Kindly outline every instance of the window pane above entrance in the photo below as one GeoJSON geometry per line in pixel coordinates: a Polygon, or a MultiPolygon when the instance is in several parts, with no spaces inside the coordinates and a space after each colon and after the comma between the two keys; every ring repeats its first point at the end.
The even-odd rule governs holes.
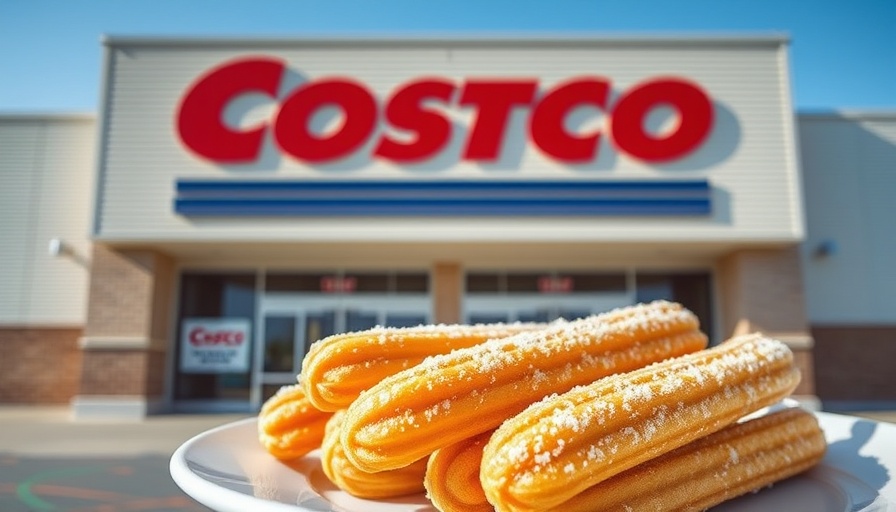
{"type": "Polygon", "coordinates": [[[320,292],[322,280],[329,274],[323,273],[269,273],[265,274],[265,290],[269,292],[320,292]]]}
{"type": "Polygon", "coordinates": [[[395,284],[394,291],[397,293],[428,293],[429,289],[429,277],[427,273],[396,273],[395,278],[395,284]]]}
{"type": "Polygon", "coordinates": [[[281,293],[320,293],[337,294],[370,293],[398,294],[411,293],[429,293],[429,277],[427,272],[347,272],[339,270],[331,271],[305,272],[283,272],[271,271],[267,272],[264,279],[266,292],[281,293]]]}
{"type": "Polygon", "coordinates": [[[554,269],[536,270],[497,272],[474,271],[467,274],[465,283],[467,295],[464,299],[465,321],[471,323],[520,322],[547,322],[560,318],[571,320],[630,304],[634,301],[633,291],[628,289],[626,272],[559,272],[554,269]]]}
{"type": "Polygon", "coordinates": [[[575,272],[571,273],[548,271],[533,272],[469,272],[466,277],[466,291],[471,294],[482,293],[590,293],[601,292],[624,293],[627,289],[627,281],[625,272],[605,272],[597,273],[575,272]]]}

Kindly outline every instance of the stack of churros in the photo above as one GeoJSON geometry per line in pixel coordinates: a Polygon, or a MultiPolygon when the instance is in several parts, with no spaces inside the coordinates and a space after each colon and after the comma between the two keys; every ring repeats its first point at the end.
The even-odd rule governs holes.
{"type": "Polygon", "coordinates": [[[710,349],[695,315],[677,303],[658,301],[619,309],[575,321],[481,326],[423,326],[407,329],[377,329],[331,337],[317,342],[304,361],[300,385],[289,388],[305,413],[291,415],[292,436],[286,443],[283,429],[272,429],[271,412],[284,408],[285,391],[266,403],[259,420],[261,443],[278,458],[287,458],[319,446],[324,472],[340,489],[359,497],[381,499],[425,490],[435,508],[444,512],[632,510],[701,510],[800,473],[817,463],[825,453],[825,438],[812,414],[796,409],[742,419],[788,396],[801,379],[788,346],[758,334],[739,336],[710,349]],[[303,417],[316,427],[298,432],[303,417]],[[328,421],[325,435],[319,426],[321,417],[328,421]]]}
{"type": "Polygon", "coordinates": [[[621,309],[569,322],[555,323],[543,329],[493,340],[427,359],[418,365],[385,378],[362,394],[348,407],[342,430],[342,443],[348,457],[357,467],[370,472],[389,470],[409,464],[443,447],[492,429],[543,397],[617,373],[630,371],[658,361],[699,350],[706,346],[707,338],[700,330],[698,318],[680,305],[667,302],[655,302],[621,309]]]}

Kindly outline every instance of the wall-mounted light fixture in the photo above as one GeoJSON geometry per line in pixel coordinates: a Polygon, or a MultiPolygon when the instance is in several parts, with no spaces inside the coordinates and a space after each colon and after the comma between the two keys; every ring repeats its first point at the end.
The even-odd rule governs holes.
{"type": "Polygon", "coordinates": [[[48,249],[48,254],[53,257],[58,257],[69,254],[73,253],[73,249],[67,244],[59,238],[53,238],[49,240],[48,249]]]}
{"type": "Polygon", "coordinates": [[[73,246],[58,237],[54,237],[49,240],[48,245],[48,254],[52,257],[66,257],[85,267],[89,267],[90,263],[88,258],[78,253],[73,246]]]}

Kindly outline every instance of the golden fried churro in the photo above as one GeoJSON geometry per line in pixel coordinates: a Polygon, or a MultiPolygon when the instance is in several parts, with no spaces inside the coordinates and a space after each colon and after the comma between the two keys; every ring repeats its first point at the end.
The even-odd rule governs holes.
{"type": "Polygon", "coordinates": [[[311,403],[321,410],[334,411],[347,407],[363,391],[388,376],[420,363],[426,356],[447,353],[454,349],[472,346],[493,338],[500,338],[521,332],[543,328],[547,324],[527,323],[451,325],[430,325],[402,328],[387,328],[379,327],[368,330],[330,336],[314,343],[303,361],[300,380],[311,403]]]}
{"type": "Polygon", "coordinates": [[[493,432],[491,430],[434,451],[429,458],[424,482],[428,497],[436,508],[443,512],[490,512],[494,510],[493,506],[487,501],[479,480],[479,475],[483,449],[493,432]]]}
{"type": "Polygon", "coordinates": [[[701,437],[721,429],[749,413],[781,400],[795,388],[800,378],[790,349],[782,342],[757,335],[748,335],[735,338],[713,348],[669,360],[627,373],[609,377],[535,403],[497,429],[484,450],[480,479],[489,501],[500,511],[540,510],[555,507],[603,480],[701,437]]]}
{"type": "Polygon", "coordinates": [[[572,322],[557,322],[544,329],[488,341],[479,345],[428,358],[420,364],[386,378],[362,394],[348,408],[341,439],[347,457],[361,469],[372,472],[401,467],[428,455],[435,450],[494,428],[535,401],[549,394],[568,390],[574,386],[591,382],[603,376],[639,368],[648,364],[704,348],[707,342],[695,315],[678,304],[662,301],[619,309],[572,322]]]}
{"type": "Polygon", "coordinates": [[[320,447],[324,436],[325,425],[332,413],[320,411],[310,404],[300,385],[291,385],[283,387],[264,403],[258,417],[258,429],[259,439],[264,448],[275,457],[282,460],[299,458],[311,451],[320,447]]]}
{"type": "Polygon", "coordinates": [[[554,508],[549,512],[595,512],[624,510],[679,511],[700,511],[798,474],[812,467],[822,459],[826,450],[826,440],[814,415],[799,408],[783,410],[730,426],[637,466],[597,484],[554,508]]]}
{"type": "Polygon", "coordinates": [[[333,414],[326,426],[326,431],[321,448],[321,462],[324,473],[337,487],[348,493],[361,498],[376,499],[395,497],[424,491],[424,478],[427,460],[423,459],[405,467],[394,470],[375,473],[363,472],[353,465],[345,457],[339,438],[339,433],[345,410],[333,414]]]}

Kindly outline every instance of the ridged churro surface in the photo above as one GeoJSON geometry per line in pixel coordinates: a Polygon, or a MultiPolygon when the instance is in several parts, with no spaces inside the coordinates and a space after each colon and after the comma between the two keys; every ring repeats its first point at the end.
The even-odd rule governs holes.
{"type": "Polygon", "coordinates": [[[360,498],[377,499],[388,498],[423,492],[427,460],[423,459],[405,467],[394,470],[375,473],[366,473],[356,467],[345,457],[339,438],[339,433],[344,415],[344,410],[335,412],[327,423],[325,436],[321,448],[321,462],[324,473],[340,489],[360,498]]]}
{"type": "Polygon", "coordinates": [[[349,406],[342,432],[342,443],[348,457],[361,469],[373,472],[401,467],[428,455],[438,449],[494,428],[532,403],[551,393],[562,392],[605,376],[642,367],[648,364],[705,348],[706,340],[695,315],[676,303],[659,301],[625,308],[571,322],[558,322],[545,329],[487,341],[479,345],[428,358],[418,365],[386,378],[362,394],[349,406]]]}
{"type": "Polygon", "coordinates": [[[825,437],[814,415],[798,408],[783,410],[730,426],[603,481],[548,511],[553,512],[596,512],[628,510],[648,510],[656,512],[702,511],[726,501],[762,488],[805,471],[820,462],[826,451],[825,437]]]}
{"type": "Polygon", "coordinates": [[[402,328],[391,328],[379,327],[362,331],[334,335],[315,342],[303,360],[301,382],[308,398],[314,406],[322,410],[333,411],[345,408],[362,392],[388,376],[418,364],[427,356],[447,353],[455,349],[472,346],[493,338],[500,338],[527,331],[543,328],[546,324],[528,323],[509,323],[504,324],[450,325],[430,325],[402,328]]]}
{"type": "Polygon", "coordinates": [[[259,440],[264,448],[278,459],[287,460],[301,457],[311,451],[320,447],[324,436],[325,426],[332,413],[321,411],[312,406],[299,385],[291,385],[283,387],[263,404],[258,417],[258,430],[259,440]]]}
{"type": "Polygon", "coordinates": [[[493,431],[488,431],[435,451],[429,458],[424,482],[428,497],[436,508],[442,512],[490,512],[494,510],[493,506],[487,501],[479,480],[480,467],[483,449],[493,431]]]}
{"type": "Polygon", "coordinates": [[[725,427],[752,412],[783,399],[797,386],[800,377],[789,348],[781,342],[757,334],[732,339],[716,347],[662,362],[624,374],[612,376],[535,403],[497,429],[484,449],[480,478],[488,500],[500,511],[540,510],[555,507],[590,487],[619,473],[725,427]]]}

